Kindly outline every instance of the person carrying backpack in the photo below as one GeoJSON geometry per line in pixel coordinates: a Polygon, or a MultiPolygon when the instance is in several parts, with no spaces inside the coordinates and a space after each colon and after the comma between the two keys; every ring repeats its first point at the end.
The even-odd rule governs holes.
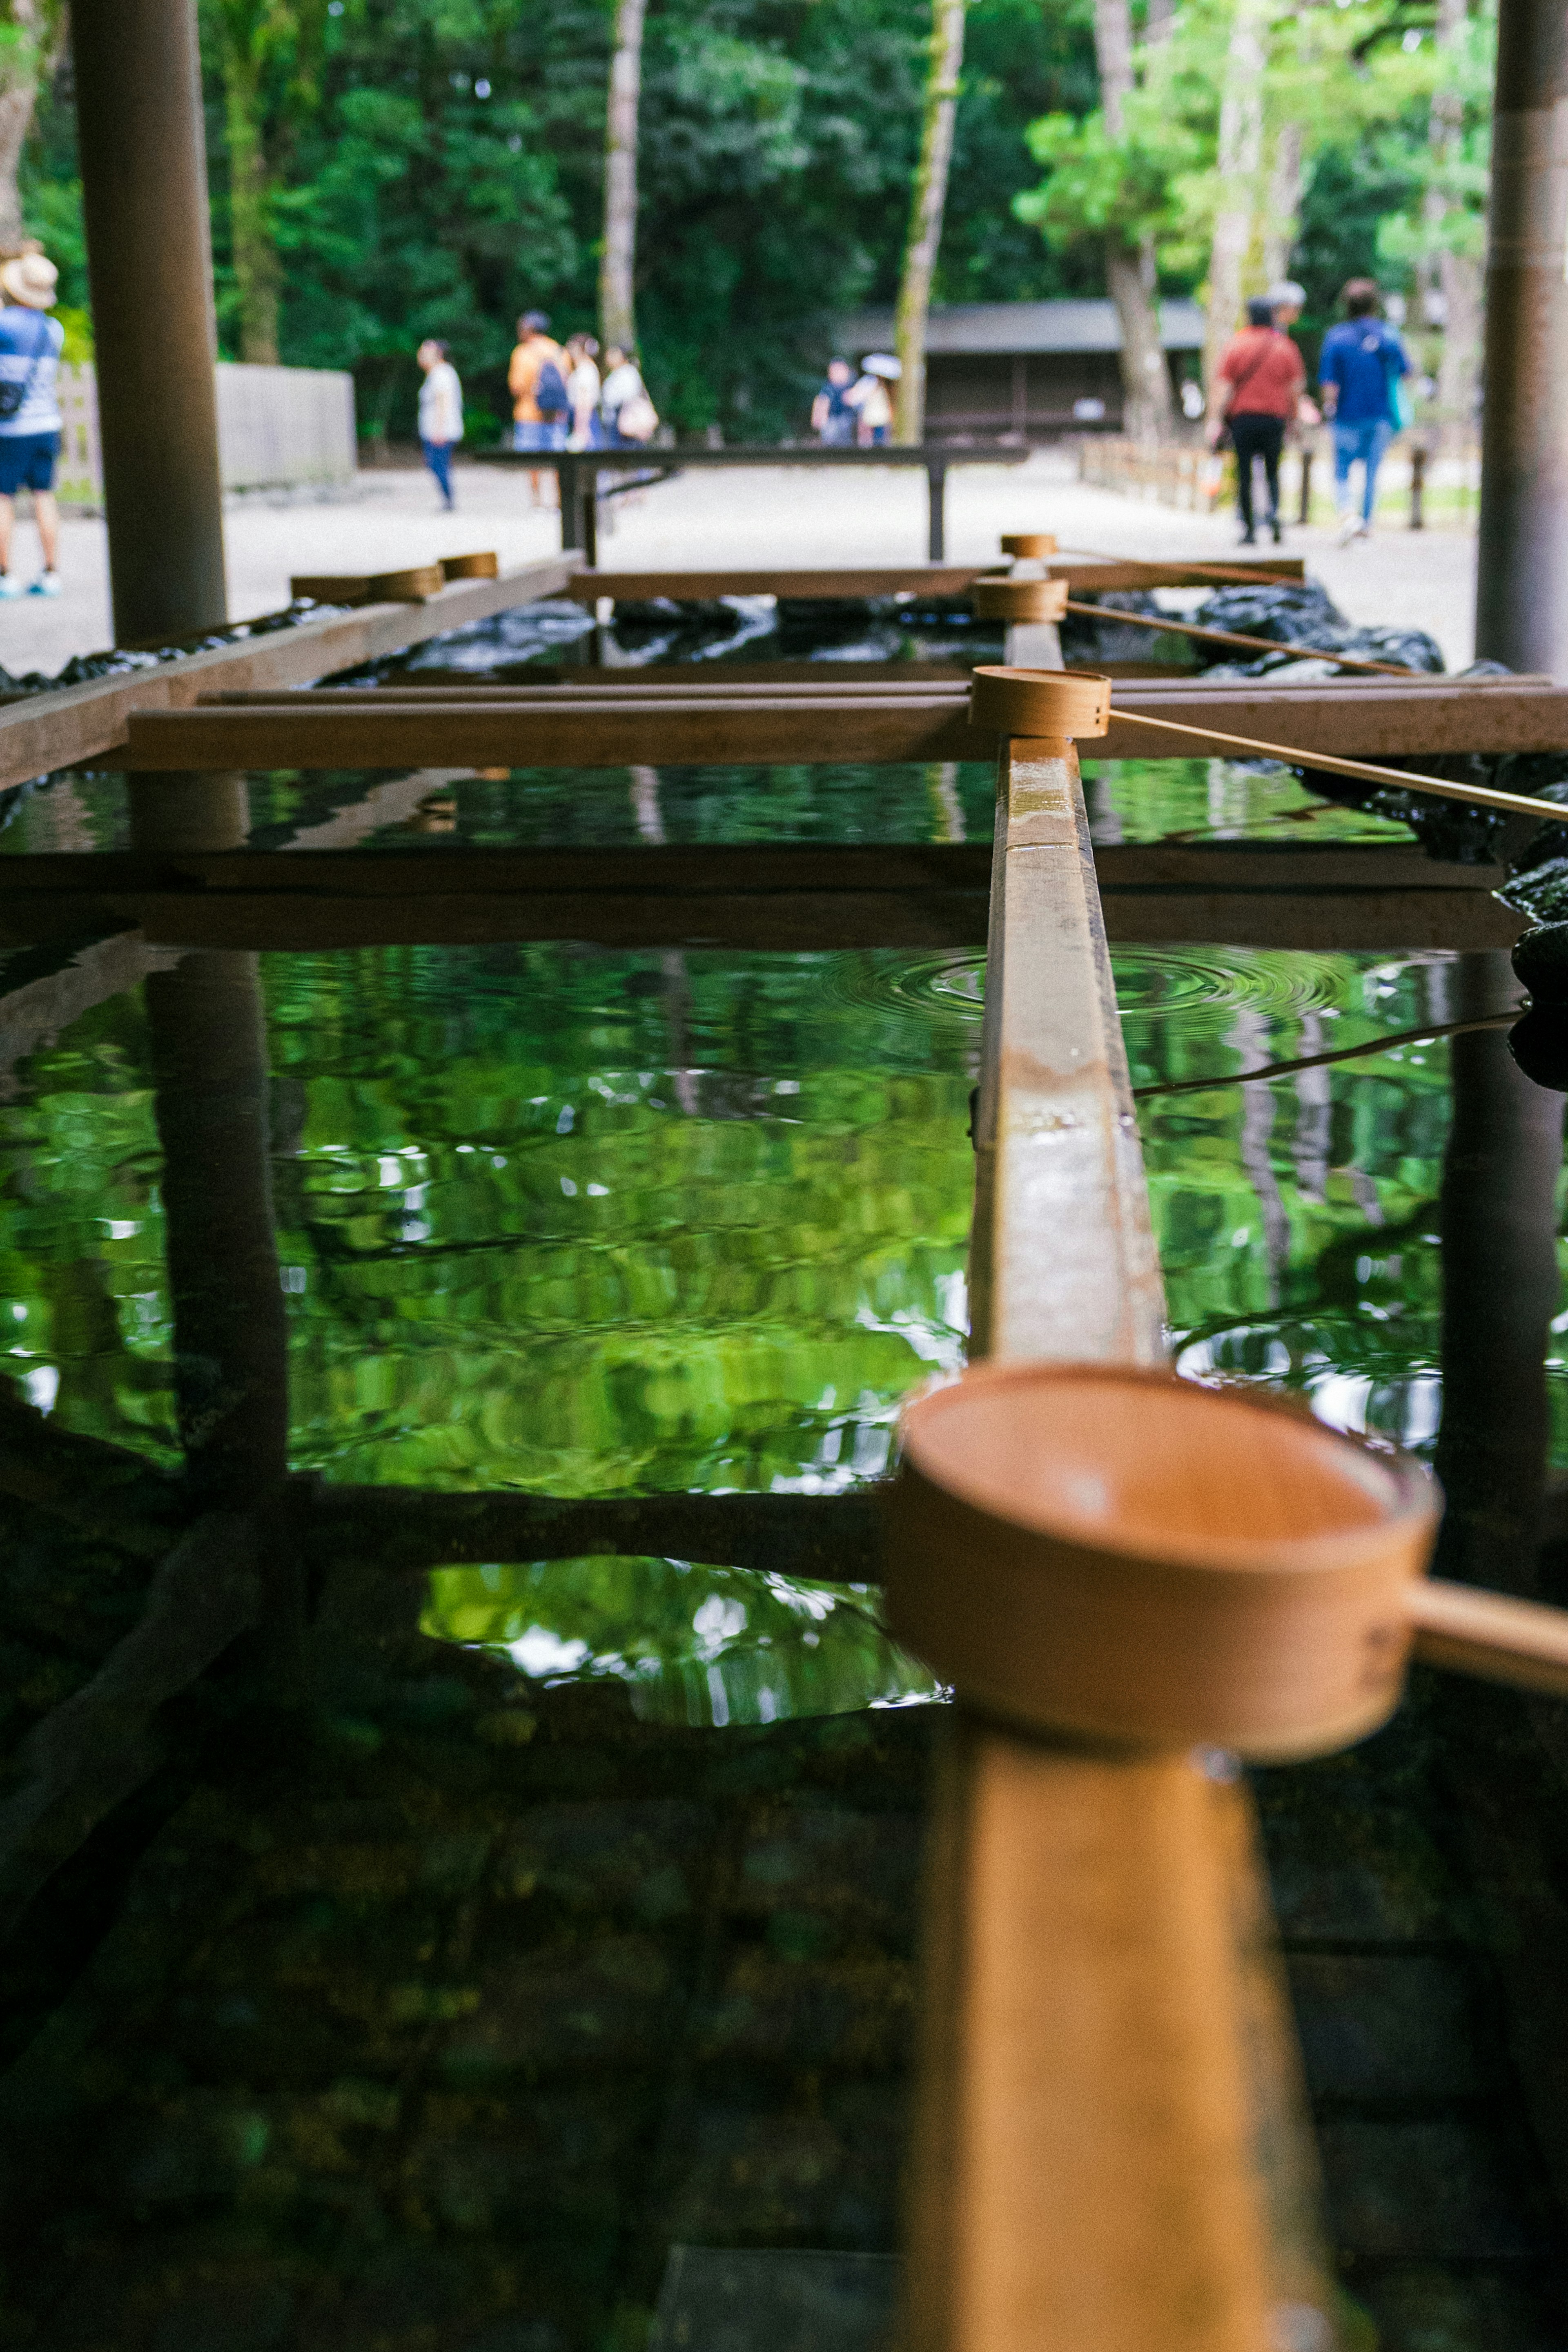
{"type": "MultiPolygon", "coordinates": [[[[517,320],[517,341],[508,367],[508,386],[514,400],[513,447],[518,451],[564,449],[570,425],[570,405],[567,384],[567,362],[562,348],[548,335],[549,315],[532,310],[517,320]]],[[[540,503],[540,475],[536,472],[530,476],[534,503],[540,503]]]]}
{"type": "Polygon", "coordinates": [[[1370,535],[1375,508],[1377,470],[1389,442],[1401,425],[1400,385],[1411,365],[1399,337],[1383,320],[1381,290],[1371,278],[1350,279],[1342,292],[1346,319],[1330,329],[1322,343],[1320,368],[1324,413],[1333,430],[1336,504],[1341,514],[1341,544],[1370,535]],[[1350,476],[1357,461],[1364,469],[1360,519],[1354,514],[1350,476]]]}
{"type": "Polygon", "coordinates": [[[57,394],[57,370],[65,335],[61,323],[44,315],[55,303],[58,272],[35,244],[0,268],[0,598],[12,599],[23,593],[57,596],[58,511],[53,486],[64,425],[57,394]],[[10,570],[16,495],[24,488],[32,492],[44,569],[25,593],[10,570]]]}

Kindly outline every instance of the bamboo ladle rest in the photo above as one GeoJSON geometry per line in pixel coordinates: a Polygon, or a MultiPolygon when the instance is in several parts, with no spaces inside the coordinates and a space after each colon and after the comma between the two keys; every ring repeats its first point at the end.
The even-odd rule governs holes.
{"type": "Polygon", "coordinates": [[[1568,1612],[1426,1578],[1441,1499],[1433,1477],[1407,1455],[1329,1430],[1293,1401],[1237,1389],[1208,1390],[1163,1370],[1021,1361],[982,1365],[913,1401],[902,1419],[902,1462],[891,1492],[886,1600],[890,1630],[975,1708],[1030,1729],[1158,1748],[1213,1747],[1266,1762],[1331,1753],[1375,1731],[1396,1709],[1410,1657],[1553,1695],[1568,1696],[1568,1612]]]}
{"type": "MultiPolygon", "coordinates": [[[[1002,740],[1090,740],[1107,733],[1112,719],[1111,679],[1099,674],[985,666],[972,671],[969,705],[971,727],[1002,740]]],[[[1116,709],[1115,724],[1208,743],[1219,743],[1246,753],[1478,806],[1533,815],[1558,824],[1568,824],[1568,805],[1531,796],[1406,772],[1322,752],[1116,709]]]]}

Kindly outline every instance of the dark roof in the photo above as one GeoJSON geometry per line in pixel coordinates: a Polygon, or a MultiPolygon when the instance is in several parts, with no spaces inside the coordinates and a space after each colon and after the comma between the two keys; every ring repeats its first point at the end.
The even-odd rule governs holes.
{"type": "MultiPolygon", "coordinates": [[[[1110,352],[1120,350],[1123,337],[1114,304],[1108,298],[1028,302],[959,304],[933,309],[928,325],[927,350],[930,354],[992,353],[1004,355],[1071,352],[1110,352]]],[[[1166,350],[1199,350],[1204,343],[1206,319],[1202,306],[1192,300],[1173,300],[1160,304],[1162,341],[1166,350]]],[[[840,319],[835,331],[844,349],[858,352],[893,346],[894,322],[892,310],[869,310],[840,319]]]]}

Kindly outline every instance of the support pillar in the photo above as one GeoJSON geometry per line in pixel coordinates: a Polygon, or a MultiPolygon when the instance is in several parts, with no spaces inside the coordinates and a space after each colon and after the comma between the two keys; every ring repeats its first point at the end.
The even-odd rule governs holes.
{"type": "Polygon", "coordinates": [[[74,0],[72,46],[93,319],[114,625],[118,644],[167,642],[224,623],[226,607],[214,372],[215,353],[204,130],[194,0],[74,0]]]}
{"type": "Polygon", "coordinates": [[[1486,300],[1485,373],[1476,646],[1477,655],[1568,680],[1568,282],[1565,278],[1565,230],[1568,226],[1568,17],[1560,0],[1500,0],[1486,300]]]}

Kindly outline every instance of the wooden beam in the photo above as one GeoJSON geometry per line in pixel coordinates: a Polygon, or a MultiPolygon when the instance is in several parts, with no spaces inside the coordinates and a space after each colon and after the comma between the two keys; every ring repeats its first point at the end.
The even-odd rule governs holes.
{"type": "MultiPolygon", "coordinates": [[[[131,924],[137,971],[169,946],[298,949],[371,944],[577,939],[616,947],[726,945],[773,949],[974,946],[986,940],[991,852],[989,845],[794,845],[729,847],[667,845],[600,849],[343,851],[300,848],[196,854],[48,854],[0,862],[0,939],[75,938],[91,925],[131,924]]],[[[1239,945],[1473,950],[1511,946],[1523,920],[1493,896],[1499,871],[1437,864],[1398,845],[1346,845],[1333,851],[1218,844],[1103,846],[1095,856],[1106,931],[1118,943],[1225,940],[1239,945]]]]}
{"type": "MultiPolygon", "coordinates": [[[[989,758],[993,739],[969,727],[967,687],[951,678],[899,682],[731,689],[716,680],[691,693],[632,683],[402,697],[395,688],[348,703],[312,694],[252,705],[220,704],[132,712],[118,764],[135,771],[423,766],[621,768],[635,764],[899,763],[989,758]]],[[[1437,678],[1416,681],[1337,680],[1301,685],[1128,681],[1117,685],[1108,736],[1093,743],[1094,761],[1163,756],[1145,730],[1117,727],[1117,710],[1299,745],[1302,752],[1372,758],[1568,749],[1568,688],[1520,680],[1463,682],[1437,678]]],[[[1228,746],[1199,736],[1172,739],[1168,757],[1227,757],[1228,746]]]]}
{"type": "Polygon", "coordinates": [[[137,671],[20,698],[0,709],[0,791],[44,773],[98,757],[122,745],[131,712],[183,709],[214,688],[287,688],[360,664],[524,603],[561,592],[579,561],[570,554],[525,566],[501,578],[455,583],[420,605],[383,604],[323,616],[137,671]]]}
{"type": "Polygon", "coordinates": [[[153,1578],[142,1620],[116,1646],[91,1679],[37,1724],[21,1747],[21,1778],[0,1809],[0,1944],[13,1932],[34,1894],[110,1811],[152,1774],[164,1752],[156,1720],[161,1706],[187,1686],[257,1620],[261,1603],[258,1527],[251,1517],[214,1514],[200,1520],[172,1550],[153,1578]]]}
{"type": "MultiPolygon", "coordinates": [[[[1207,1775],[1199,1759],[1038,1739],[970,1715],[960,1703],[948,1735],[930,1835],[920,2062],[909,2172],[908,2237],[900,2341],[924,2352],[1261,2352],[1281,2305],[1317,2313],[1315,2341],[1333,2343],[1296,2063],[1256,1923],[1266,1916],[1245,1794],[1207,1775]]],[[[981,1087],[971,1303],[976,1351],[1005,1356],[1155,1364],[1164,1358],[1163,1297],[1076,762],[1068,744],[1013,743],[1001,752],[981,1087]]]]}
{"type": "Polygon", "coordinates": [[[299,1539],[306,1555],[329,1564],[355,1552],[392,1574],[421,1574],[438,1565],[582,1557],[599,1553],[706,1560],[813,1580],[876,1583],[882,1577],[880,1496],[866,1486],[834,1494],[679,1492],[579,1498],[503,1491],[450,1493],[388,1486],[340,1486],[327,1481],[313,1487],[309,1510],[299,1517],[299,1539]]]}
{"type": "MultiPolygon", "coordinates": [[[[565,593],[586,605],[606,597],[618,602],[707,602],[728,596],[770,595],[799,601],[853,600],[917,594],[963,596],[976,580],[998,569],[995,562],[977,565],[926,564],[894,567],[617,572],[589,569],[579,573],[565,593]]],[[[1189,563],[1052,557],[1048,564],[1051,578],[1067,581],[1075,593],[1092,594],[1105,591],[1217,585],[1215,567],[1189,563]]],[[[1303,560],[1293,558],[1233,567],[1237,579],[1303,578],[1303,560]]]]}

